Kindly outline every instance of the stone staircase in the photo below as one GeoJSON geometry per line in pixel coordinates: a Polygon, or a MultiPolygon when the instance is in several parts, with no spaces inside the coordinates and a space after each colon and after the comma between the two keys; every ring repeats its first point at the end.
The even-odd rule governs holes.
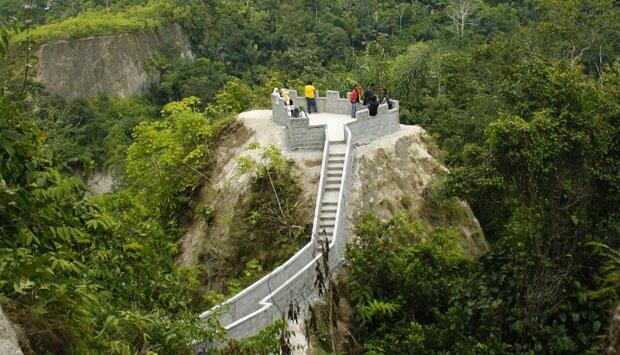
{"type": "Polygon", "coordinates": [[[345,156],[347,147],[345,141],[330,141],[327,157],[326,178],[325,189],[320,208],[320,217],[319,230],[320,236],[326,236],[330,242],[332,241],[336,221],[338,200],[342,184],[343,172],[345,160],[345,156]]]}
{"type": "MultiPolygon", "coordinates": [[[[281,98],[276,94],[272,95],[272,107],[273,121],[285,127],[289,149],[323,149],[323,155],[311,240],[288,260],[268,274],[232,297],[200,315],[203,320],[210,320],[215,315],[226,332],[226,338],[239,339],[254,335],[266,326],[283,317],[292,302],[299,305],[303,313],[308,304],[319,297],[315,285],[316,275],[316,265],[320,263],[326,250],[320,241],[327,239],[329,243],[329,261],[332,271],[336,269],[344,258],[347,231],[346,214],[349,177],[351,173],[353,160],[353,147],[361,142],[366,142],[397,130],[399,126],[398,102],[394,100],[395,108],[390,111],[386,105],[380,105],[377,116],[369,116],[368,110],[358,111],[354,120],[350,116],[350,103],[348,99],[340,99],[338,92],[330,91],[326,98],[319,98],[319,113],[306,118],[290,118],[281,98]]],[[[289,323],[290,328],[295,334],[290,340],[295,349],[294,354],[305,354],[307,349],[301,323],[289,323]]],[[[224,343],[198,344],[197,349],[216,349],[224,343]]],[[[292,93],[294,103],[302,103],[306,100],[292,93]]],[[[299,320],[305,319],[301,314],[299,320]]]]}
{"type": "MultiPolygon", "coordinates": [[[[330,140],[328,146],[328,151],[326,155],[325,184],[320,206],[319,233],[319,239],[326,238],[331,245],[333,241],[338,210],[338,203],[343,183],[347,145],[346,141],[342,140],[330,140]]],[[[297,355],[302,355],[308,353],[308,346],[303,327],[303,322],[297,323],[287,319],[288,328],[293,334],[290,340],[293,349],[292,354],[297,355]]],[[[305,319],[305,312],[300,315],[299,319],[305,319]]],[[[323,251],[322,243],[317,249],[323,251]]]]}

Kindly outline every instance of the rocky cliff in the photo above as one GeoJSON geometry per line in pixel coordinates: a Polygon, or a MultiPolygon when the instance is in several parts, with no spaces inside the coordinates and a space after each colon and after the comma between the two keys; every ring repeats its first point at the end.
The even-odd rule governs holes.
{"type": "MultiPolygon", "coordinates": [[[[184,266],[194,265],[202,261],[207,267],[210,275],[219,275],[223,277],[231,271],[231,230],[236,222],[234,216],[246,200],[251,186],[251,177],[249,173],[241,174],[236,167],[240,157],[248,157],[258,160],[263,149],[252,149],[251,144],[258,143],[264,148],[273,145],[281,148],[283,157],[295,161],[295,174],[299,177],[303,191],[303,204],[297,207],[311,225],[313,216],[319,178],[322,152],[291,151],[286,148],[285,129],[273,123],[271,110],[256,110],[241,114],[229,132],[222,137],[222,141],[216,152],[212,155],[214,159],[212,177],[209,184],[203,187],[199,205],[207,201],[213,209],[213,217],[211,223],[198,220],[190,226],[187,233],[180,241],[181,253],[177,263],[184,266]]],[[[220,289],[220,276],[209,279],[209,287],[220,289]]]]}
{"type": "Polygon", "coordinates": [[[440,154],[431,137],[421,127],[401,125],[400,130],[396,132],[373,141],[370,144],[356,147],[347,212],[350,228],[355,226],[364,212],[372,212],[387,221],[397,213],[406,211],[420,220],[430,231],[434,228],[447,228],[459,231],[462,237],[460,245],[474,257],[488,247],[479,223],[468,204],[455,198],[440,201],[433,197],[433,189],[441,175],[448,172],[436,156],[440,154]]]}
{"type": "MultiPolygon", "coordinates": [[[[351,191],[348,199],[349,239],[353,238],[353,228],[363,213],[369,211],[376,213],[382,218],[388,219],[397,213],[405,211],[419,218],[430,229],[440,227],[450,228],[459,231],[462,236],[461,244],[473,257],[488,247],[479,224],[468,205],[455,199],[437,202],[432,197],[432,188],[441,173],[447,170],[430,152],[434,152],[432,140],[421,127],[403,125],[399,131],[368,144],[354,148],[355,158],[351,180],[351,191]]],[[[286,146],[285,129],[271,121],[271,110],[249,111],[240,115],[235,130],[224,137],[224,141],[213,155],[216,159],[212,178],[201,194],[203,200],[212,201],[213,211],[213,223],[209,226],[201,220],[191,225],[188,232],[180,242],[182,252],[178,262],[184,266],[205,263],[211,275],[225,275],[226,269],[230,269],[230,226],[236,222],[232,218],[241,204],[250,186],[248,175],[240,175],[236,169],[237,160],[243,156],[257,157],[259,150],[249,148],[250,143],[257,142],[264,147],[273,144],[281,148],[284,156],[295,161],[304,192],[304,199],[308,201],[303,207],[309,223],[312,221],[320,170],[321,152],[290,151],[286,146]]],[[[209,287],[219,288],[219,280],[210,280],[209,287]]]]}
{"type": "Polygon", "coordinates": [[[24,355],[20,348],[16,333],[13,326],[3,312],[2,308],[0,308],[0,354],[7,355],[24,355]]]}
{"type": "Polygon", "coordinates": [[[158,74],[151,64],[157,56],[178,57],[193,57],[189,40],[179,25],[171,25],[157,31],[146,33],[133,33],[59,41],[42,45],[38,51],[37,80],[44,84],[49,91],[68,99],[79,97],[89,97],[101,94],[120,97],[124,97],[143,93],[158,78],[158,74]]]}

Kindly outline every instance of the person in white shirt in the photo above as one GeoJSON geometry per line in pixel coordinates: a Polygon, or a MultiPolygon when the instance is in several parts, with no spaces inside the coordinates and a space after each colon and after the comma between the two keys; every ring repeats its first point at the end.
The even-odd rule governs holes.
{"type": "Polygon", "coordinates": [[[282,97],[289,116],[290,117],[292,116],[292,112],[294,108],[293,100],[290,98],[288,90],[283,90],[282,93],[282,97]]]}

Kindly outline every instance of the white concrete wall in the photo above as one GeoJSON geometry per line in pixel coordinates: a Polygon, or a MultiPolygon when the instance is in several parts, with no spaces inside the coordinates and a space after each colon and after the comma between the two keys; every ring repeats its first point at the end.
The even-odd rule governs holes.
{"type": "MultiPolygon", "coordinates": [[[[201,318],[206,319],[212,314],[218,314],[220,322],[227,332],[230,338],[241,338],[254,335],[266,326],[283,317],[288,309],[288,304],[295,300],[303,308],[318,297],[314,282],[317,276],[315,269],[322,256],[317,240],[320,217],[320,207],[325,186],[325,176],[329,143],[326,139],[326,126],[310,127],[307,119],[290,119],[282,101],[277,95],[272,95],[274,121],[287,126],[290,147],[316,147],[322,139],[323,157],[311,241],[291,258],[275,270],[225,302],[202,314],[201,318]],[[317,134],[318,130],[322,130],[322,134],[317,134]],[[311,137],[302,137],[303,133],[311,137]]],[[[346,144],[345,161],[338,201],[334,234],[331,242],[329,259],[332,268],[336,268],[343,260],[347,240],[346,209],[350,184],[349,180],[352,166],[354,144],[364,143],[399,129],[399,115],[398,102],[394,100],[394,108],[389,111],[387,105],[380,105],[377,116],[368,116],[368,110],[358,111],[357,120],[348,124],[345,128],[345,136],[346,144]]],[[[320,98],[319,111],[322,107],[344,114],[350,113],[350,102],[346,99],[340,99],[337,92],[328,92],[327,98],[320,98]]],[[[305,106],[305,98],[296,96],[296,92],[291,89],[291,97],[296,105],[301,101],[305,106]]]]}
{"type": "MultiPolygon", "coordinates": [[[[311,259],[306,261],[299,253],[289,260],[296,259],[294,265],[299,265],[304,262],[290,277],[279,285],[273,278],[269,279],[270,274],[266,278],[271,286],[271,292],[259,301],[256,296],[260,293],[258,287],[253,289],[255,294],[248,297],[244,297],[243,302],[255,302],[256,310],[244,317],[225,324],[231,318],[223,317],[219,320],[227,331],[230,338],[241,338],[254,335],[266,326],[283,317],[286,313],[290,302],[296,301],[302,309],[318,298],[318,290],[313,286],[317,276],[315,268],[322,258],[322,254],[318,248],[316,234],[319,218],[317,214],[314,225],[312,241],[301,251],[311,251],[311,259]]],[[[346,243],[347,228],[346,223],[346,199],[349,189],[349,179],[352,167],[353,152],[352,136],[350,130],[346,129],[345,134],[347,145],[343,175],[337,209],[336,229],[329,247],[329,258],[331,267],[336,268],[343,259],[346,243]]],[[[241,298],[234,299],[231,304],[232,299],[226,302],[230,306],[235,303],[238,311],[241,298]]],[[[326,153],[329,149],[326,145],[324,155],[322,172],[327,164],[326,153]]],[[[322,177],[319,190],[321,196],[324,189],[324,180],[322,177]]],[[[293,270],[289,268],[284,274],[288,274],[293,270]]],[[[320,196],[317,200],[317,205],[320,205],[320,196]]],[[[208,311],[201,316],[208,317],[208,311]]],[[[262,280],[257,283],[267,284],[262,280]]]]}
{"type": "Polygon", "coordinates": [[[356,113],[356,121],[348,123],[347,125],[351,131],[354,144],[363,144],[368,143],[374,139],[381,137],[396,131],[400,128],[399,117],[399,109],[397,101],[393,101],[394,103],[392,110],[389,110],[387,104],[380,105],[376,116],[370,116],[368,110],[364,109],[356,113]]]}

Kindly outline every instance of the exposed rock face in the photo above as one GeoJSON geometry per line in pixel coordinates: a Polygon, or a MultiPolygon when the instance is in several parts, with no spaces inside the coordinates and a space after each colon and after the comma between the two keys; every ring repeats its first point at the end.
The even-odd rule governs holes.
{"type": "Polygon", "coordinates": [[[23,355],[23,352],[21,351],[15,331],[12,325],[6,317],[0,307],[0,354],[7,355],[23,355]]]}
{"type": "Polygon", "coordinates": [[[348,219],[348,228],[354,228],[363,212],[373,212],[386,221],[401,211],[407,211],[418,218],[430,229],[441,227],[449,228],[460,232],[464,238],[459,242],[473,257],[481,251],[486,250],[488,246],[478,221],[467,204],[456,199],[440,202],[434,202],[431,196],[430,190],[439,173],[448,171],[429,152],[433,146],[432,138],[419,126],[401,126],[400,130],[355,149],[355,158],[350,183],[351,185],[347,211],[348,219]]]}
{"type": "MultiPolygon", "coordinates": [[[[298,207],[308,223],[312,223],[322,156],[321,151],[291,151],[286,148],[285,129],[273,122],[271,110],[257,110],[242,113],[238,118],[236,126],[222,137],[222,142],[212,155],[214,159],[210,182],[202,190],[199,204],[208,201],[213,210],[213,220],[210,225],[199,220],[190,225],[186,234],[180,241],[180,248],[182,252],[177,261],[179,265],[185,266],[194,265],[202,261],[209,269],[211,274],[224,276],[231,268],[229,264],[231,252],[231,227],[235,222],[233,216],[246,200],[251,186],[251,177],[249,173],[241,174],[237,168],[238,159],[245,156],[259,161],[263,148],[274,145],[282,150],[283,157],[294,160],[296,166],[295,173],[298,177],[304,194],[302,200],[307,201],[298,207]],[[256,150],[250,147],[250,143],[259,143],[261,148],[256,150]]],[[[211,279],[209,287],[219,289],[218,280],[211,279]]]]}
{"type": "MultiPolygon", "coordinates": [[[[402,126],[399,131],[355,149],[356,155],[350,182],[351,186],[347,209],[349,230],[353,230],[363,212],[370,211],[387,220],[399,212],[406,211],[419,218],[428,228],[445,227],[459,231],[463,235],[461,245],[474,256],[487,247],[480,225],[467,204],[455,199],[436,207],[429,197],[429,191],[439,172],[447,170],[431,154],[432,140],[421,127],[413,126],[402,126]]],[[[318,184],[322,151],[290,151],[286,145],[285,129],[271,121],[271,110],[259,110],[242,113],[238,118],[238,128],[223,137],[223,142],[213,155],[215,159],[210,183],[202,191],[201,201],[210,201],[215,219],[210,226],[200,221],[193,223],[179,243],[182,252],[178,260],[179,265],[188,266],[204,262],[213,274],[223,275],[225,270],[230,268],[228,255],[230,251],[230,225],[236,222],[230,219],[244,199],[250,186],[250,177],[246,174],[240,175],[236,167],[238,159],[244,155],[257,159],[262,150],[249,148],[250,143],[257,142],[263,147],[273,144],[280,147],[284,156],[294,160],[307,203],[304,207],[310,224],[312,220],[318,184]]],[[[212,283],[209,287],[217,289],[219,285],[212,283]]]]}
{"type": "Polygon", "coordinates": [[[106,194],[112,192],[114,187],[114,176],[109,173],[102,171],[98,171],[88,177],[86,183],[89,188],[93,194],[98,195],[106,194]]]}
{"type": "Polygon", "coordinates": [[[159,55],[171,57],[193,57],[189,40],[179,25],[172,25],[157,31],[148,33],[124,34],[86,38],[75,40],[64,40],[42,45],[38,52],[37,79],[46,86],[49,91],[68,99],[79,97],[89,97],[101,94],[110,96],[125,97],[143,93],[154,81],[158,80],[158,73],[149,67],[152,60],[159,55]]]}

